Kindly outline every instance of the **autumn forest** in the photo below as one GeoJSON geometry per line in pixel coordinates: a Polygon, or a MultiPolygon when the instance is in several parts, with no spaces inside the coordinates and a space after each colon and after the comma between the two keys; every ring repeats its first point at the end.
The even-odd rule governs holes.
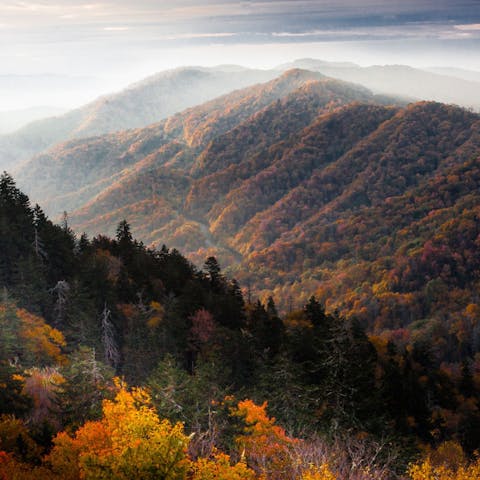
{"type": "MultiPolygon", "coordinates": [[[[156,479],[163,480],[467,480],[480,479],[480,115],[469,108],[432,101],[414,101],[399,93],[373,92],[363,86],[325,76],[319,68],[362,76],[360,68],[304,61],[311,69],[285,67],[279,70],[181,69],[157,76],[59,117],[34,122],[13,134],[0,136],[0,165],[9,170],[0,176],[0,480],[156,479]]],[[[425,79],[425,72],[411,70],[414,79],[425,79]]],[[[445,78],[428,76],[443,86],[445,78]]]]}
{"type": "MultiPolygon", "coordinates": [[[[3,288],[1,303],[0,422],[0,473],[4,479],[156,478],[171,479],[390,479],[469,479],[478,477],[480,465],[475,459],[480,439],[480,419],[477,362],[478,343],[468,330],[477,328],[478,305],[469,303],[446,332],[440,323],[426,338],[426,324],[393,331],[390,325],[371,325],[352,315],[344,316],[313,296],[300,308],[280,314],[272,297],[259,301],[250,290],[224,274],[215,256],[208,257],[199,269],[174,248],[149,249],[133,238],[128,221],[119,222],[114,238],[78,236],[71,230],[66,216],[58,226],[50,221],[39,206],[33,206],[7,173],[0,180],[1,263],[0,271],[3,288]]],[[[432,241],[423,246],[421,258],[432,269],[429,255],[441,260],[432,241]]],[[[443,294],[446,314],[450,296],[443,294]]],[[[449,276],[442,276],[436,282],[448,282],[449,276]]],[[[432,285],[431,301],[438,301],[432,285]]],[[[469,245],[464,234],[463,249],[469,245]]]]}

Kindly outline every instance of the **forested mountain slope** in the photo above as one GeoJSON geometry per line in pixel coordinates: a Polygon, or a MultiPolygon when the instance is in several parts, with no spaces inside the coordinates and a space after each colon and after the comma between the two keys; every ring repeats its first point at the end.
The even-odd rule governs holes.
{"type": "Polygon", "coordinates": [[[254,70],[240,67],[234,69],[222,66],[213,68],[189,67],[162,72],[130,86],[122,91],[102,97],[84,106],[61,115],[36,121],[11,134],[0,136],[0,169],[12,168],[53,145],[71,139],[99,135],[131,128],[143,127],[163,119],[186,108],[199,104],[225,93],[274,78],[277,74],[273,71],[254,70]]]}
{"type": "MultiPolygon", "coordinates": [[[[480,125],[478,117],[462,110],[437,104],[417,104],[399,112],[349,152],[325,168],[319,170],[280,200],[254,217],[231,237],[230,245],[242,253],[252,272],[260,272],[258,283],[276,289],[278,298],[312,289],[326,301],[331,298],[330,308],[339,308],[345,313],[360,318],[378,331],[388,328],[399,331],[417,320],[429,320],[417,326],[416,334],[432,335],[431,328],[450,329],[450,334],[458,336],[469,350],[480,341],[475,315],[469,314],[478,304],[480,217],[479,178],[480,125]]],[[[454,356],[457,349],[444,347],[454,356]]]]}
{"type": "MultiPolygon", "coordinates": [[[[377,100],[363,88],[324,78],[321,74],[298,70],[293,70],[270,82],[234,92],[178,114],[162,122],[143,129],[131,130],[107,136],[69,142],[58,146],[34,159],[18,172],[19,183],[26,188],[34,199],[42,201],[49,212],[56,213],[55,200],[70,211],[83,205],[86,198],[94,198],[90,191],[97,193],[116,181],[115,174],[129,177],[159,166],[171,170],[179,170],[189,177],[202,167],[204,162],[201,154],[211,141],[245,122],[249,128],[255,114],[259,115],[258,120],[267,130],[263,136],[267,143],[273,143],[289,133],[306,125],[318,113],[324,110],[332,110],[338,106],[355,100],[372,101],[377,100]],[[279,120],[271,121],[285,105],[286,109],[279,120]],[[129,171],[125,167],[134,167],[129,171]],[[271,135],[276,128],[275,136],[271,135]]],[[[252,138],[257,141],[259,132],[256,127],[252,138]]]]}
{"type": "Polygon", "coordinates": [[[38,120],[12,133],[0,136],[0,167],[12,169],[55,144],[71,139],[105,134],[131,128],[143,127],[163,119],[177,112],[240,88],[273,79],[282,72],[295,68],[301,68],[319,72],[327,76],[362,85],[375,93],[400,96],[410,101],[427,100],[458,104],[467,108],[480,109],[477,92],[479,87],[478,75],[473,72],[458,72],[446,70],[437,70],[426,71],[402,65],[391,65],[364,67],[351,63],[328,62],[311,59],[301,59],[291,63],[279,66],[271,70],[255,70],[238,66],[196,67],[185,67],[159,73],[136,83],[117,93],[104,96],[82,107],[59,116],[38,120]],[[468,79],[463,77],[469,73],[468,79]]]}
{"type": "Polygon", "coordinates": [[[479,189],[480,116],[455,106],[425,102],[402,106],[354,85],[333,80],[308,71],[293,70],[268,83],[238,91],[189,110],[147,128],[63,144],[32,161],[19,175],[20,184],[55,215],[68,210],[72,227],[91,234],[112,233],[120,220],[127,217],[136,235],[148,244],[176,246],[198,262],[212,253],[261,295],[273,291],[281,306],[288,309],[291,296],[304,303],[314,292],[331,308],[361,319],[373,331],[391,330],[391,335],[451,337],[444,350],[454,359],[459,341],[470,352],[480,340],[480,331],[470,313],[480,307],[477,295],[479,276],[479,189]]]}
{"type": "MultiPolygon", "coordinates": [[[[280,317],[272,297],[262,302],[223,272],[215,257],[208,257],[200,270],[173,248],[150,249],[133,238],[127,221],[118,223],[115,238],[77,236],[65,220],[59,226],[51,222],[38,205],[34,207],[8,174],[0,175],[0,476],[7,479],[56,480],[91,478],[175,478],[179,480],[231,479],[252,480],[308,480],[313,478],[374,480],[442,478],[452,480],[477,479],[480,466],[476,453],[480,440],[479,347],[467,345],[449,332],[441,339],[450,344],[457,341],[457,358],[452,358],[437,336],[368,335],[359,320],[328,312],[314,296],[298,309],[280,317]]],[[[380,122],[386,114],[392,123],[397,115],[380,107],[365,107],[372,121],[380,122]]],[[[478,313],[472,305],[466,311],[473,319],[478,313]]]]}

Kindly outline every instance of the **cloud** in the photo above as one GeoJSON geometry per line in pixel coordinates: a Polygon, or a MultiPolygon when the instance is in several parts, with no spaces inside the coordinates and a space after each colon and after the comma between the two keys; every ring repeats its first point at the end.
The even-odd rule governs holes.
{"type": "Polygon", "coordinates": [[[106,31],[117,32],[121,32],[130,30],[130,27],[126,26],[111,26],[109,27],[104,27],[103,30],[106,31]]]}
{"type": "MultiPolygon", "coordinates": [[[[401,0],[134,0],[11,0],[0,0],[0,72],[25,71],[40,69],[47,71],[83,69],[88,73],[88,69],[122,70],[128,62],[151,64],[159,58],[166,58],[166,50],[170,51],[169,62],[185,62],[179,53],[196,49],[205,49],[207,57],[216,48],[232,51],[237,47],[252,51],[266,51],[266,45],[270,45],[266,59],[275,51],[285,50],[288,45],[301,56],[306,44],[334,48],[335,41],[345,44],[347,51],[376,43],[390,48],[395,41],[407,50],[416,41],[437,42],[443,49],[444,43],[480,42],[480,2],[476,0],[401,0]]],[[[203,57],[197,54],[193,61],[202,61],[203,57]]]]}
{"type": "Polygon", "coordinates": [[[454,28],[458,30],[465,31],[480,31],[480,23],[476,23],[478,24],[471,24],[455,25],[454,28]]]}
{"type": "Polygon", "coordinates": [[[395,25],[353,25],[349,28],[331,28],[300,31],[275,31],[271,33],[271,38],[283,41],[313,41],[311,40],[323,41],[352,40],[350,41],[397,39],[457,39],[468,38],[472,37],[474,32],[480,29],[480,25],[451,25],[450,23],[430,22],[407,22],[407,23],[395,25]]]}
{"type": "Polygon", "coordinates": [[[202,33],[194,34],[196,33],[177,34],[161,36],[160,38],[167,40],[186,40],[205,39],[226,38],[231,37],[235,37],[236,35],[235,33],[227,32],[221,32],[217,33],[202,33]]]}

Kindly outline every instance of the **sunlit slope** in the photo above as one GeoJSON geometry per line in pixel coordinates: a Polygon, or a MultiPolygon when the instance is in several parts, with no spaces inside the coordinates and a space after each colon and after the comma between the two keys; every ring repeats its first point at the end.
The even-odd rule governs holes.
{"type": "Polygon", "coordinates": [[[224,67],[211,68],[189,67],[162,72],[130,86],[120,92],[102,97],[84,106],[61,115],[36,121],[11,134],[0,136],[0,167],[11,169],[55,144],[74,138],[81,138],[109,133],[132,128],[143,127],[163,119],[186,108],[199,104],[228,92],[271,79],[277,74],[272,71],[253,70],[239,68],[235,70],[224,67]]]}
{"type": "Polygon", "coordinates": [[[293,70],[272,81],[223,96],[149,127],[60,145],[31,162],[18,179],[35,201],[41,201],[51,214],[59,214],[60,205],[67,205],[71,227],[91,234],[112,233],[119,221],[126,217],[136,235],[146,243],[180,248],[199,263],[212,253],[240,279],[253,285],[258,293],[273,291],[281,304],[286,305],[291,294],[303,300],[313,292],[348,315],[360,316],[373,329],[400,329],[417,320],[428,319],[427,325],[447,315],[448,325],[474,301],[479,284],[480,116],[458,107],[428,101],[406,105],[373,95],[366,89],[301,70],[293,70]]]}

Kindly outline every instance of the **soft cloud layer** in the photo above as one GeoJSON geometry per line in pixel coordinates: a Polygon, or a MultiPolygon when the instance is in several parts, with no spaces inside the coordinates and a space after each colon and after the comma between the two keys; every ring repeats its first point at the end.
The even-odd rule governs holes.
{"type": "Polygon", "coordinates": [[[211,65],[217,63],[241,63],[267,67],[279,62],[307,56],[321,57],[327,60],[348,60],[360,63],[409,63],[415,65],[448,65],[480,69],[480,2],[476,0],[447,1],[443,0],[248,0],[242,1],[222,0],[60,0],[3,0],[0,4],[0,74],[25,74],[52,73],[110,78],[112,88],[158,70],[188,63],[211,65]]]}

